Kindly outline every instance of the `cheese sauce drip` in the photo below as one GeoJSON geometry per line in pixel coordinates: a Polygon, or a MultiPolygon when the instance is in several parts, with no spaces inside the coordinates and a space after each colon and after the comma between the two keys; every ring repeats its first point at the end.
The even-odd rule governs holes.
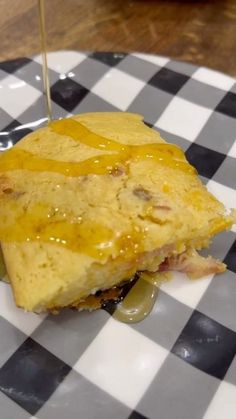
{"type": "Polygon", "coordinates": [[[141,272],[139,278],[128,293],[124,300],[117,304],[116,308],[113,315],[115,319],[125,323],[135,323],[139,322],[145,318],[151,312],[153,308],[158,295],[160,285],[170,279],[168,273],[155,273],[141,272]]]}
{"type": "Polygon", "coordinates": [[[4,278],[6,274],[6,269],[3,256],[1,248],[0,249],[0,280],[4,278]]]}

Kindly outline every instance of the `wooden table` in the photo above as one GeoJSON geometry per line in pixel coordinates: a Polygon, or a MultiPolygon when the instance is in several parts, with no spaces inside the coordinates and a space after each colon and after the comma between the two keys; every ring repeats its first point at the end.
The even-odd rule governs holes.
{"type": "MultiPolygon", "coordinates": [[[[182,0],[50,0],[46,0],[48,43],[48,50],[68,49],[85,50],[122,51],[135,51],[159,54],[211,67],[236,76],[236,0],[182,0]]],[[[37,0],[0,0],[0,34],[1,38],[0,47],[0,60],[35,54],[39,52],[37,0]]]]}

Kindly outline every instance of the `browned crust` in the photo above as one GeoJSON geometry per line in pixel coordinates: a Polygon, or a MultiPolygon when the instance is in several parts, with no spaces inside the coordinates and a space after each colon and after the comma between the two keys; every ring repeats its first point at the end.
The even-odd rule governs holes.
{"type": "MultiPolygon", "coordinates": [[[[114,287],[113,288],[106,290],[101,291],[95,295],[89,295],[86,299],[78,301],[76,301],[65,308],[68,308],[80,311],[85,310],[93,311],[94,310],[100,309],[104,303],[104,302],[111,301],[118,301],[121,293],[122,292],[122,288],[114,287]]],[[[51,314],[58,314],[61,310],[61,308],[54,307],[49,310],[51,314]]]]}

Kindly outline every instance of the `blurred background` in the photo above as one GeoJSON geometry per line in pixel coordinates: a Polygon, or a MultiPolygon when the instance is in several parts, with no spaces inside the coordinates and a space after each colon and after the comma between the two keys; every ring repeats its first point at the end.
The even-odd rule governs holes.
{"type": "MultiPolygon", "coordinates": [[[[71,49],[91,51],[117,51],[121,52],[136,51],[158,54],[210,67],[227,73],[236,76],[236,0],[181,0],[45,0],[48,46],[48,50],[71,49]]],[[[0,48],[0,60],[32,55],[40,52],[37,0],[0,0],[0,33],[1,37],[0,48]]]]}

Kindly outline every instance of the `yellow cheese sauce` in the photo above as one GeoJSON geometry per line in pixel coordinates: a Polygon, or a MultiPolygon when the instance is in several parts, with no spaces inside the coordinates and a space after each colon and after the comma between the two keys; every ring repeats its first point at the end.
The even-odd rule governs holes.
{"type": "Polygon", "coordinates": [[[35,155],[25,150],[18,148],[13,148],[0,156],[0,173],[8,172],[14,170],[26,170],[36,172],[52,172],[61,174],[70,177],[77,177],[91,174],[98,175],[103,175],[108,174],[114,168],[121,164],[125,164],[125,157],[118,154],[110,155],[99,155],[80,162],[69,162],[50,159],[45,159],[35,155]]]}
{"type": "Polygon", "coordinates": [[[142,231],[139,227],[130,225],[129,231],[125,233],[115,232],[109,228],[96,222],[96,219],[92,222],[76,216],[70,212],[61,211],[59,208],[51,208],[41,203],[30,205],[27,209],[21,206],[16,202],[9,200],[9,197],[3,197],[0,207],[0,217],[1,221],[0,228],[0,237],[2,241],[9,242],[39,242],[52,244],[62,246],[75,252],[86,254],[100,261],[106,260],[108,256],[119,257],[123,260],[130,259],[143,251],[143,242],[146,232],[142,231]]]}
{"type": "Polygon", "coordinates": [[[104,137],[90,131],[84,126],[77,121],[70,119],[65,119],[51,122],[49,126],[55,133],[69,137],[92,148],[107,151],[113,151],[116,153],[110,154],[103,154],[78,162],[67,162],[50,159],[44,159],[18,147],[9,150],[3,153],[0,157],[0,171],[1,173],[13,170],[26,170],[40,172],[54,172],[62,174],[66,176],[75,177],[92,174],[99,175],[105,175],[122,165],[127,172],[128,165],[132,162],[136,162],[146,160],[152,160],[163,165],[181,170],[191,174],[195,173],[195,169],[186,162],[184,154],[181,149],[175,145],[164,143],[155,143],[143,145],[126,145],[104,137]]]}
{"type": "MultiPolygon", "coordinates": [[[[57,207],[57,214],[54,209],[37,202],[26,208],[22,208],[20,203],[9,191],[1,198],[0,213],[1,218],[0,235],[0,240],[10,242],[39,241],[67,247],[74,251],[81,252],[102,260],[108,254],[123,255],[123,258],[129,258],[138,253],[142,252],[142,244],[145,234],[136,226],[131,226],[128,232],[120,236],[106,227],[98,224],[96,222],[90,223],[85,220],[76,220],[69,213],[61,215],[61,209],[57,207]]],[[[122,144],[94,133],[73,118],[49,122],[49,128],[59,135],[67,136],[94,149],[104,150],[104,154],[78,162],[59,161],[51,159],[45,159],[18,147],[14,147],[0,155],[0,173],[17,170],[39,172],[53,172],[72,177],[77,177],[90,174],[101,175],[109,174],[112,170],[122,168],[126,171],[130,163],[134,161],[142,161],[149,158],[158,164],[162,164],[194,174],[195,169],[186,162],[184,154],[177,146],[164,143],[158,143],[142,145],[132,145],[122,144]]]]}

